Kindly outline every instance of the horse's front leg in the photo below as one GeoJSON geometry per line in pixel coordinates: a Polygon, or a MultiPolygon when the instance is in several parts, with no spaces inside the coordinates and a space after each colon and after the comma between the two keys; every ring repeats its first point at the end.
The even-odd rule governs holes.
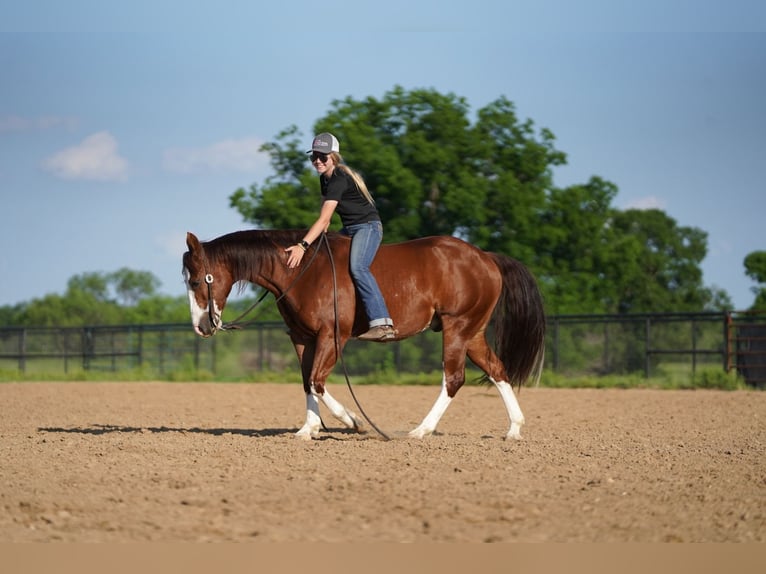
{"type": "Polygon", "coordinates": [[[297,431],[295,436],[304,440],[310,440],[318,437],[322,424],[319,408],[318,396],[315,392],[311,391],[306,394],[306,419],[304,425],[297,431]]]}
{"type": "Polygon", "coordinates": [[[362,419],[335,399],[323,385],[323,392],[319,392],[314,384],[312,390],[306,395],[307,409],[307,416],[306,421],[303,426],[296,434],[297,437],[307,440],[317,438],[322,425],[321,418],[319,414],[319,404],[320,402],[328,408],[335,418],[342,422],[347,427],[355,430],[358,432],[364,432],[362,419]]]}
{"type": "Polygon", "coordinates": [[[301,369],[304,391],[306,394],[306,419],[304,424],[296,433],[296,437],[306,440],[310,440],[318,436],[322,423],[319,411],[318,398],[312,389],[311,378],[316,346],[313,341],[307,342],[303,339],[294,335],[293,331],[288,331],[296,352],[301,369]]]}
{"type": "MultiPolygon", "coordinates": [[[[335,363],[334,343],[332,339],[328,342],[318,339],[316,345],[312,349],[312,365],[307,384],[304,376],[304,388],[306,392],[306,404],[307,408],[306,421],[295,435],[307,441],[318,437],[322,424],[319,408],[320,402],[328,408],[334,417],[340,421],[347,427],[362,432],[363,422],[354,412],[346,408],[331,395],[324,384],[335,363]]],[[[307,348],[303,348],[303,357],[302,366],[305,362],[307,348]]]]}

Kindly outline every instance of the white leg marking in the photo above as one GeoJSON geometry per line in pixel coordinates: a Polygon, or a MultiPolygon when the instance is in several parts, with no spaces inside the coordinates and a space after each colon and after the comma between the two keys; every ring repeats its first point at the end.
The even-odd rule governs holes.
{"type": "Polygon", "coordinates": [[[522,438],[520,433],[521,427],[525,422],[524,417],[511,385],[504,381],[497,382],[493,380],[493,382],[497,388],[502,398],[510,420],[510,428],[505,438],[519,440],[522,438]]]}
{"type": "Polygon", "coordinates": [[[319,406],[316,394],[314,393],[312,387],[312,391],[306,394],[307,413],[304,425],[297,431],[295,436],[304,440],[310,440],[318,437],[321,424],[321,420],[319,412],[319,406]]]}
{"type": "Polygon", "coordinates": [[[326,387],[324,394],[320,396],[320,399],[336,418],[349,428],[360,429],[362,425],[362,421],[351,411],[347,409],[334,398],[330,394],[326,387]]]}
{"type": "Polygon", "coordinates": [[[409,432],[409,436],[413,438],[422,438],[433,433],[442,417],[452,400],[448,395],[446,389],[446,380],[443,374],[441,391],[436,401],[427,415],[423,420],[418,427],[409,432]]]}

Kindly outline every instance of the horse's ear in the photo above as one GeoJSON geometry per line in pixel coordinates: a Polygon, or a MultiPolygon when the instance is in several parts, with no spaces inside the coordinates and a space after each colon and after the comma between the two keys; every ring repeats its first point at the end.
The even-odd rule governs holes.
{"type": "Polygon", "coordinates": [[[187,246],[190,252],[194,252],[195,251],[199,251],[201,248],[198,238],[191,232],[187,232],[186,241],[187,246]]]}

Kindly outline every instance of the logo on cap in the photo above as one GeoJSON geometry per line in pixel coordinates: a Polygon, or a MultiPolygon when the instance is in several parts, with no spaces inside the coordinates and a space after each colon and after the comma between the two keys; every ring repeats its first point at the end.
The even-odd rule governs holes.
{"type": "Polygon", "coordinates": [[[335,136],[326,132],[315,136],[312,143],[312,149],[306,153],[311,153],[311,151],[317,151],[321,153],[326,153],[339,152],[339,143],[335,136]]]}

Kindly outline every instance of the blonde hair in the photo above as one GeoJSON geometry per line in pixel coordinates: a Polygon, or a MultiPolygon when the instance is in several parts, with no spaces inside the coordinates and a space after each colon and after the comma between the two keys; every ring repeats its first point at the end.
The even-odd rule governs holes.
{"type": "Polygon", "coordinates": [[[336,169],[340,169],[351,177],[360,193],[364,196],[370,204],[374,205],[375,202],[367,187],[365,182],[361,175],[344,163],[341,155],[337,152],[332,152],[329,154],[333,159],[336,169]]]}

